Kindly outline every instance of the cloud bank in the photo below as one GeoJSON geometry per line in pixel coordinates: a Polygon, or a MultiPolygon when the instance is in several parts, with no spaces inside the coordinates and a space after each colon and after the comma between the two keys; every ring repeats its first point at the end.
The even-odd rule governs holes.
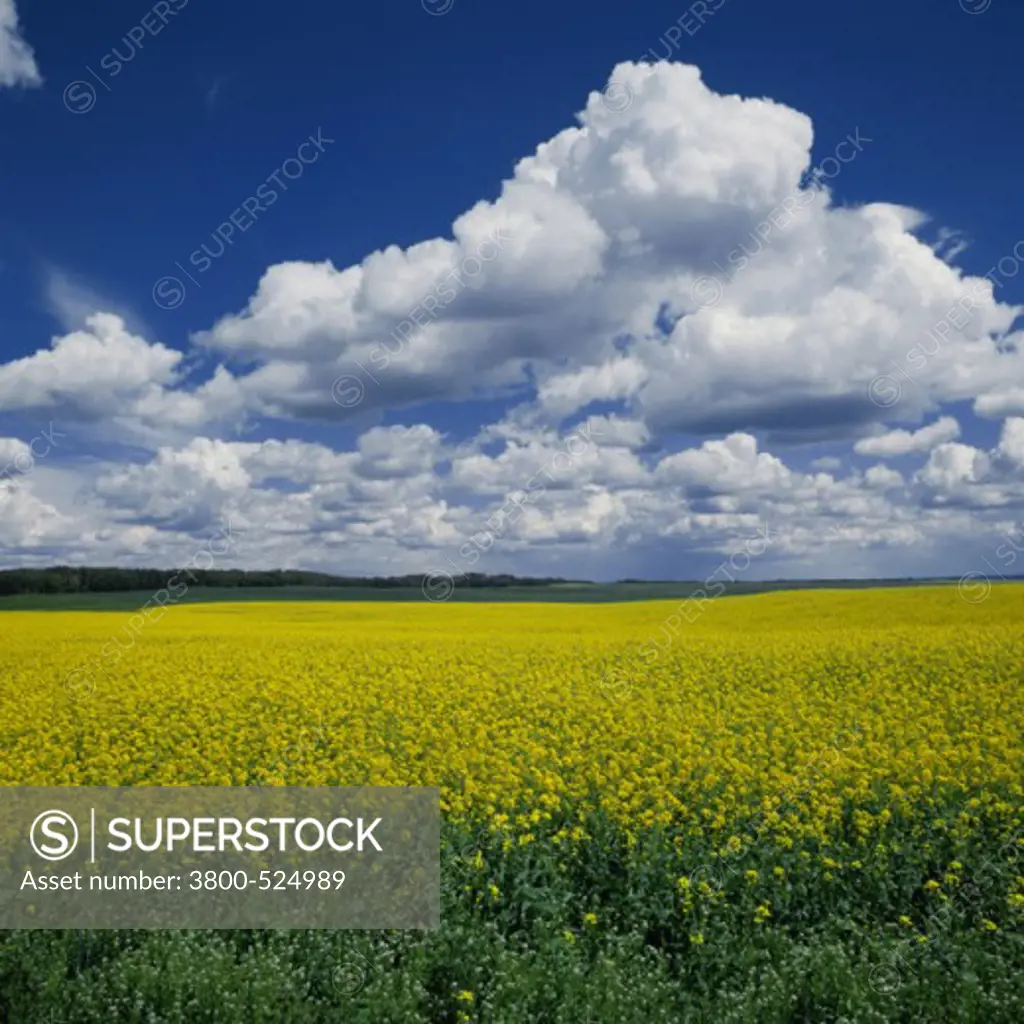
{"type": "Polygon", "coordinates": [[[466,545],[489,536],[475,571],[605,576],[691,576],[769,524],[774,540],[755,572],[766,576],[956,573],[1016,523],[1024,493],[1024,374],[1016,309],[999,296],[1024,259],[1022,243],[984,277],[969,276],[923,239],[925,214],[883,201],[837,206],[833,191],[849,163],[879,159],[868,126],[851,125],[843,138],[817,140],[824,157],[812,165],[813,128],[808,116],[772,100],[715,94],[692,65],[617,65],[604,91],[591,91],[576,121],[517,162],[495,198],[483,198],[453,219],[450,235],[377,250],[351,266],[295,261],[268,266],[244,305],[194,335],[190,354],[131,331],[117,314],[98,309],[81,327],[0,368],[0,412],[62,419],[62,429],[124,448],[108,458],[52,460],[26,475],[0,516],[4,544],[25,562],[117,560],[156,564],[179,560],[224,516],[235,516],[247,531],[236,564],[302,566],[379,574],[464,566],[466,545]],[[425,407],[484,399],[505,410],[455,440],[430,423],[425,407]],[[360,433],[351,451],[294,439],[300,428],[346,424],[360,433]],[[512,516],[499,511],[548,465],[543,492],[512,516]],[[965,415],[999,435],[988,448],[962,443],[965,415]],[[193,356],[215,367],[202,379],[189,370],[193,356]],[[375,426],[386,412],[403,426],[375,426]],[[245,441],[252,429],[272,439],[245,441]]]}

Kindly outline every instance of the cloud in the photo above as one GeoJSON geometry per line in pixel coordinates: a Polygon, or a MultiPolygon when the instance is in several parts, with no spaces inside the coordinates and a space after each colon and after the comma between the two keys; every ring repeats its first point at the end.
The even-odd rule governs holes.
{"type": "Polygon", "coordinates": [[[924,488],[922,496],[926,503],[937,506],[957,505],[977,509],[1020,508],[1024,503],[1024,419],[1014,417],[1004,421],[999,442],[993,449],[987,451],[966,444],[950,442],[939,444],[932,450],[926,463],[915,475],[915,482],[924,488]]]}
{"type": "Polygon", "coordinates": [[[887,489],[904,486],[904,479],[900,473],[882,465],[877,465],[868,469],[864,476],[865,482],[868,486],[874,488],[887,489]]]}
{"type": "Polygon", "coordinates": [[[36,87],[42,85],[42,78],[37,67],[32,49],[21,36],[16,8],[13,0],[0,0],[0,86],[11,87],[15,86],[36,87]]]}
{"type": "Polygon", "coordinates": [[[48,413],[59,416],[62,422],[86,425],[106,440],[148,445],[175,438],[217,422],[242,422],[245,396],[230,373],[220,366],[207,381],[192,389],[184,387],[187,365],[182,352],[133,334],[120,316],[109,313],[86,314],[82,328],[52,339],[50,347],[0,366],[0,412],[48,413]]]}
{"type": "MultiPolygon", "coordinates": [[[[778,102],[714,93],[693,66],[619,64],[611,79],[628,84],[632,101],[615,113],[592,91],[577,119],[511,167],[501,189],[453,217],[450,233],[405,247],[386,244],[349,266],[299,259],[266,267],[245,307],[220,317],[180,352],[67,281],[51,282],[51,302],[65,318],[63,334],[36,352],[0,366],[0,412],[43,413],[76,424],[82,437],[128,442],[130,452],[44,466],[21,482],[11,558],[161,562],[185,556],[227,515],[247,530],[237,564],[383,573],[434,569],[485,530],[505,501],[565,451],[568,437],[586,428],[589,440],[492,546],[477,569],[539,574],[687,576],[770,522],[777,538],[756,571],[763,575],[950,571],[1024,502],[1024,355],[1014,307],[998,300],[996,285],[950,265],[961,239],[941,231],[938,245],[922,241],[925,214],[896,204],[836,205],[825,166],[811,169],[812,124],[806,115],[778,102]],[[960,422],[945,412],[952,402],[1004,421],[999,443],[988,451],[960,442],[960,422]],[[483,423],[468,404],[455,441],[433,423],[435,404],[499,398],[501,411],[483,423]],[[868,386],[895,364],[906,367],[894,405],[877,404],[868,386]],[[344,420],[354,440],[343,449],[316,442],[316,424],[344,420]],[[336,402],[332,385],[341,374],[359,377],[361,399],[349,409],[336,402]],[[850,455],[917,458],[900,473],[881,464],[861,471],[850,455]],[[261,443],[238,439],[248,425],[269,438],[261,443]]],[[[876,160],[867,132],[852,124],[845,139],[824,140],[846,159],[876,160]]]]}
{"type": "Polygon", "coordinates": [[[967,485],[980,484],[988,473],[990,463],[986,454],[971,446],[959,443],[945,443],[937,446],[931,454],[925,466],[917,475],[918,480],[936,491],[944,498],[952,495],[961,490],[967,485]]]}
{"type": "Polygon", "coordinates": [[[228,76],[223,75],[219,75],[214,78],[212,82],[206,90],[204,96],[204,103],[209,109],[213,109],[221,95],[224,87],[228,80],[228,76]]]}
{"type": "Polygon", "coordinates": [[[977,415],[987,418],[1000,419],[1009,415],[1024,415],[1024,386],[1012,386],[1004,388],[998,388],[979,396],[974,403],[974,411],[977,415]]]}
{"type": "Polygon", "coordinates": [[[805,170],[811,133],[806,117],[767,101],[717,96],[704,86],[696,68],[665,64],[652,76],[646,68],[622,66],[637,78],[641,100],[623,114],[611,114],[593,92],[578,128],[567,129],[520,162],[495,202],[483,200],[454,221],[451,239],[434,238],[404,250],[391,246],[346,269],[329,264],[288,263],[269,268],[245,311],[223,319],[198,340],[225,351],[296,363],[306,371],[276,393],[262,391],[263,399],[300,414],[310,408],[301,393],[329,367],[336,372],[357,362],[382,383],[366,396],[372,404],[470,396],[469,375],[491,390],[528,382],[528,369],[549,378],[555,360],[576,364],[544,392],[555,414],[581,401],[634,392],[642,382],[641,369],[604,364],[619,331],[650,328],[659,290],[678,291],[681,282],[662,281],[670,268],[689,265],[712,252],[712,238],[724,227],[750,226],[805,170]],[[623,370],[632,376],[625,385],[617,379],[623,370]]]}
{"type": "Polygon", "coordinates": [[[173,383],[183,354],[159,344],[151,344],[129,333],[120,317],[106,313],[88,316],[85,329],[54,339],[51,348],[0,366],[0,410],[50,408],[69,403],[84,415],[100,418],[117,408],[119,398],[143,394],[152,388],[173,383]]]}
{"type": "Polygon", "coordinates": [[[707,441],[698,449],[692,449],[667,457],[658,467],[659,475],[692,491],[728,493],[769,489],[775,491],[790,485],[790,471],[779,459],[767,453],[758,451],[757,439],[749,434],[735,433],[720,441],[707,441]]]}
{"type": "Polygon", "coordinates": [[[1024,467],[1024,418],[1012,417],[1005,420],[999,443],[996,450],[997,454],[1007,460],[1015,467],[1024,467]]]}
{"type": "Polygon", "coordinates": [[[944,416],[933,423],[914,432],[899,429],[873,437],[865,438],[855,443],[854,450],[857,454],[877,456],[882,458],[902,456],[914,453],[927,453],[940,444],[954,440],[960,436],[960,425],[954,417],[944,416]]]}
{"type": "Polygon", "coordinates": [[[142,334],[148,333],[149,327],[137,314],[120,304],[113,301],[85,283],[57,267],[48,266],[45,273],[45,296],[48,307],[65,332],[73,332],[85,328],[89,317],[96,314],[111,313],[121,318],[133,333],[142,334]]]}
{"type": "MultiPolygon", "coordinates": [[[[349,372],[366,383],[360,410],[515,393],[530,395],[534,415],[553,424],[598,402],[621,402],[656,434],[764,430],[781,437],[858,437],[869,425],[919,417],[930,409],[1024,378],[1024,362],[1005,338],[1017,311],[996,301],[991,283],[962,274],[914,234],[927,220],[917,211],[881,202],[836,208],[824,176],[810,173],[811,123],[804,114],[768,100],[715,94],[691,66],[663,63],[654,67],[620,64],[611,77],[630,86],[633,102],[615,114],[592,92],[576,126],[565,129],[518,163],[495,200],[482,200],[453,221],[451,238],[431,238],[404,249],[391,245],[348,267],[293,261],[269,267],[244,310],[224,317],[195,340],[208,347],[263,363],[251,380],[238,380],[247,404],[283,416],[344,418],[352,413],[326,399],[325,381],[349,372]],[[927,360],[895,411],[878,407],[867,393],[870,381],[967,296],[972,296],[967,321],[947,334],[942,356],[927,360]]],[[[855,125],[835,149],[847,159],[872,160],[868,137],[855,125]]]]}
{"type": "MultiPolygon", "coordinates": [[[[204,395],[154,393],[148,405],[179,405],[174,417],[196,423],[221,415],[330,420],[435,402],[517,395],[524,403],[521,419],[553,426],[600,403],[617,403],[655,438],[759,431],[783,439],[854,440],[894,419],[913,420],[949,401],[971,398],[997,411],[996,388],[1024,387],[1024,357],[1009,330],[1017,311],[996,301],[991,282],[966,276],[913,234],[925,221],[919,212],[887,203],[836,208],[821,173],[810,173],[811,121],[778,102],[715,94],[692,66],[663,63],[653,67],[619,64],[612,77],[631,86],[633,103],[615,114],[592,92],[576,126],[565,129],[520,161],[495,200],[482,199],[453,221],[451,237],[428,239],[404,249],[391,245],[348,267],[298,261],[269,266],[246,307],[194,337],[201,350],[242,362],[244,372],[221,370],[204,395]],[[923,360],[894,410],[872,403],[868,385],[882,367],[906,358],[911,339],[921,338],[967,294],[972,299],[965,322],[945,335],[941,352],[923,360]],[[358,408],[336,402],[330,386],[343,374],[361,381],[358,408]],[[711,305],[702,298],[710,280],[718,287],[711,305]]],[[[834,149],[848,158],[871,160],[869,141],[856,125],[834,149]]]]}
{"type": "MultiPolygon", "coordinates": [[[[471,440],[452,443],[427,424],[371,428],[346,452],[309,442],[273,439],[258,443],[198,437],[125,463],[113,459],[97,466],[42,464],[20,479],[0,518],[9,558],[28,564],[49,560],[165,565],[188,557],[227,523],[244,538],[232,548],[230,563],[247,567],[294,566],[356,573],[423,572],[453,563],[466,571],[515,572],[542,575],[688,577],[707,570],[765,527],[774,540],[752,576],[936,572],[935,560],[963,559],[973,546],[990,540],[1008,511],[1024,502],[1024,419],[1005,423],[999,444],[989,452],[954,442],[940,443],[910,480],[882,465],[841,477],[825,472],[803,473],[749,435],[735,434],[659,456],[638,453],[643,434],[631,422],[612,417],[589,422],[586,447],[566,441],[584,436],[583,425],[561,433],[514,426],[495,452],[495,429],[487,428],[471,440]],[[498,515],[513,495],[540,478],[545,487],[514,521],[498,515]],[[467,564],[464,552],[472,541],[485,551],[478,563],[467,564]],[[562,466],[554,455],[574,451],[562,466]]],[[[23,442],[8,438],[0,450],[23,452],[23,442]]]]}

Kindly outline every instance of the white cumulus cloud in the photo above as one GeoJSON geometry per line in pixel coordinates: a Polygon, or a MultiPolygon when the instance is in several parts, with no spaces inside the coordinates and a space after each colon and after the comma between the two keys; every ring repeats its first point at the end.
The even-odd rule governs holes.
{"type": "Polygon", "coordinates": [[[960,435],[960,425],[954,417],[944,416],[933,423],[914,432],[899,429],[876,436],[862,439],[855,443],[854,449],[857,454],[881,457],[894,457],[907,455],[913,453],[927,453],[939,445],[957,439],[960,435]]]}

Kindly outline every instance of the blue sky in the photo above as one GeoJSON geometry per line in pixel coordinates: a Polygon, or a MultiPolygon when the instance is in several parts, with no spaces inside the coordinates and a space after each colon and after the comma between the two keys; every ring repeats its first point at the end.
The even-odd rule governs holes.
{"type": "Polygon", "coordinates": [[[587,577],[704,575],[744,549],[767,522],[776,538],[743,572],[750,577],[970,572],[1012,532],[1024,494],[1024,376],[1014,305],[1024,303],[1024,217],[1020,216],[1019,50],[1024,10],[1006,0],[918,0],[840,6],[741,0],[623,5],[390,1],[377,5],[233,6],[175,0],[148,6],[114,0],[97,9],[43,0],[0,1],[0,456],[19,461],[0,513],[7,564],[179,562],[229,517],[247,527],[236,563],[384,573],[424,570],[548,572],[587,577]],[[489,258],[415,328],[408,313],[484,243],[489,258]],[[506,504],[576,435],[585,448],[525,503],[506,504]],[[51,424],[65,436],[44,456],[29,444],[51,424]],[[911,355],[941,322],[942,345],[911,355]]]}

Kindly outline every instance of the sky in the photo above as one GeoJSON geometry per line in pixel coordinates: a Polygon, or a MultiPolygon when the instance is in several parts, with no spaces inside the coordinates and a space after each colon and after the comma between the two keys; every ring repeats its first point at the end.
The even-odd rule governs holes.
{"type": "Polygon", "coordinates": [[[630,4],[389,0],[374,5],[159,2],[0,1],[0,565],[180,566],[227,532],[234,540],[216,567],[299,568],[357,574],[505,572],[587,579],[1011,575],[1024,548],[1024,205],[1020,188],[1023,8],[1010,0],[913,0],[832,5],[734,0],[630,4]]]}

